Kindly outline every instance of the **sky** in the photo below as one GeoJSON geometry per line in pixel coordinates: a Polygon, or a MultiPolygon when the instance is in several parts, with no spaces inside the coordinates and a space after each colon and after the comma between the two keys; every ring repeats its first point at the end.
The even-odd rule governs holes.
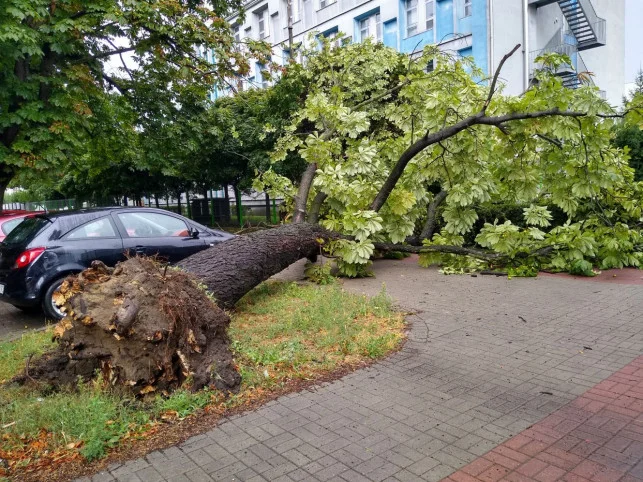
{"type": "Polygon", "coordinates": [[[625,9],[625,83],[633,82],[635,76],[639,69],[643,67],[643,0],[626,0],[625,9]]]}

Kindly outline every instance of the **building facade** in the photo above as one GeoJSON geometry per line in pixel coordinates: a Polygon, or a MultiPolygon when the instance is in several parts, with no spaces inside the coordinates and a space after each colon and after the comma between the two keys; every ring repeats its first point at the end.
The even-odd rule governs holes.
{"type": "MultiPolygon", "coordinates": [[[[536,56],[544,52],[567,53],[572,63],[560,69],[559,73],[567,86],[573,88],[579,85],[578,72],[591,72],[593,81],[612,104],[620,105],[624,82],[624,32],[625,0],[250,0],[245,4],[246,14],[243,21],[235,17],[229,19],[237,39],[249,38],[265,40],[273,45],[273,60],[286,63],[289,53],[289,22],[292,29],[292,40],[295,45],[312,33],[331,38],[341,32],[346,36],[343,41],[358,42],[370,37],[404,53],[411,54],[427,44],[438,44],[442,49],[473,57],[479,67],[488,74],[494,71],[502,57],[519,43],[523,46],[505,65],[501,76],[507,84],[506,93],[518,94],[528,87],[533,76],[536,56]]],[[[246,86],[266,86],[261,74],[263,66],[256,63],[254,76],[244,80],[246,86]]]]}

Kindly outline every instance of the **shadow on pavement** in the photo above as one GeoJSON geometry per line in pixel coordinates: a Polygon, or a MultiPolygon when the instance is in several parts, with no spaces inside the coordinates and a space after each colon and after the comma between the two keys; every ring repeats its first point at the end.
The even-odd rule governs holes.
{"type": "Polygon", "coordinates": [[[39,312],[24,312],[7,303],[0,302],[0,341],[16,338],[31,330],[44,328],[46,324],[45,316],[39,312]]]}

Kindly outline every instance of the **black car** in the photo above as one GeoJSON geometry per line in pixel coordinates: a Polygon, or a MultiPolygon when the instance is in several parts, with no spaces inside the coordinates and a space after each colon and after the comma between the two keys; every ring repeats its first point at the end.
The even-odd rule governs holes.
{"type": "Polygon", "coordinates": [[[111,266],[124,259],[127,254],[157,256],[172,263],[230,238],[234,235],[208,228],[177,214],[154,208],[124,208],[104,208],[36,215],[25,219],[0,244],[0,300],[26,310],[41,308],[49,318],[61,319],[63,314],[52,301],[52,296],[67,275],[79,272],[88,267],[93,260],[99,260],[111,266]]]}

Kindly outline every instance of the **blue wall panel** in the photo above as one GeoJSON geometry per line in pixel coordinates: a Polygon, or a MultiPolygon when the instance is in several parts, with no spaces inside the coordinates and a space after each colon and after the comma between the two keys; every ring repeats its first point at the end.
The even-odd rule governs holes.
{"type": "Polygon", "coordinates": [[[472,16],[462,20],[468,20],[470,32],[462,31],[462,33],[473,33],[472,51],[476,64],[489,76],[488,55],[488,34],[487,11],[487,2],[483,0],[473,0],[473,12],[472,16]]]}
{"type": "Polygon", "coordinates": [[[437,38],[437,42],[450,38],[454,34],[453,27],[454,27],[453,16],[454,0],[438,0],[436,3],[436,16],[437,38]]]}
{"type": "Polygon", "coordinates": [[[387,46],[398,50],[398,24],[397,19],[393,19],[388,21],[384,23],[383,27],[383,43],[387,46]]]}

